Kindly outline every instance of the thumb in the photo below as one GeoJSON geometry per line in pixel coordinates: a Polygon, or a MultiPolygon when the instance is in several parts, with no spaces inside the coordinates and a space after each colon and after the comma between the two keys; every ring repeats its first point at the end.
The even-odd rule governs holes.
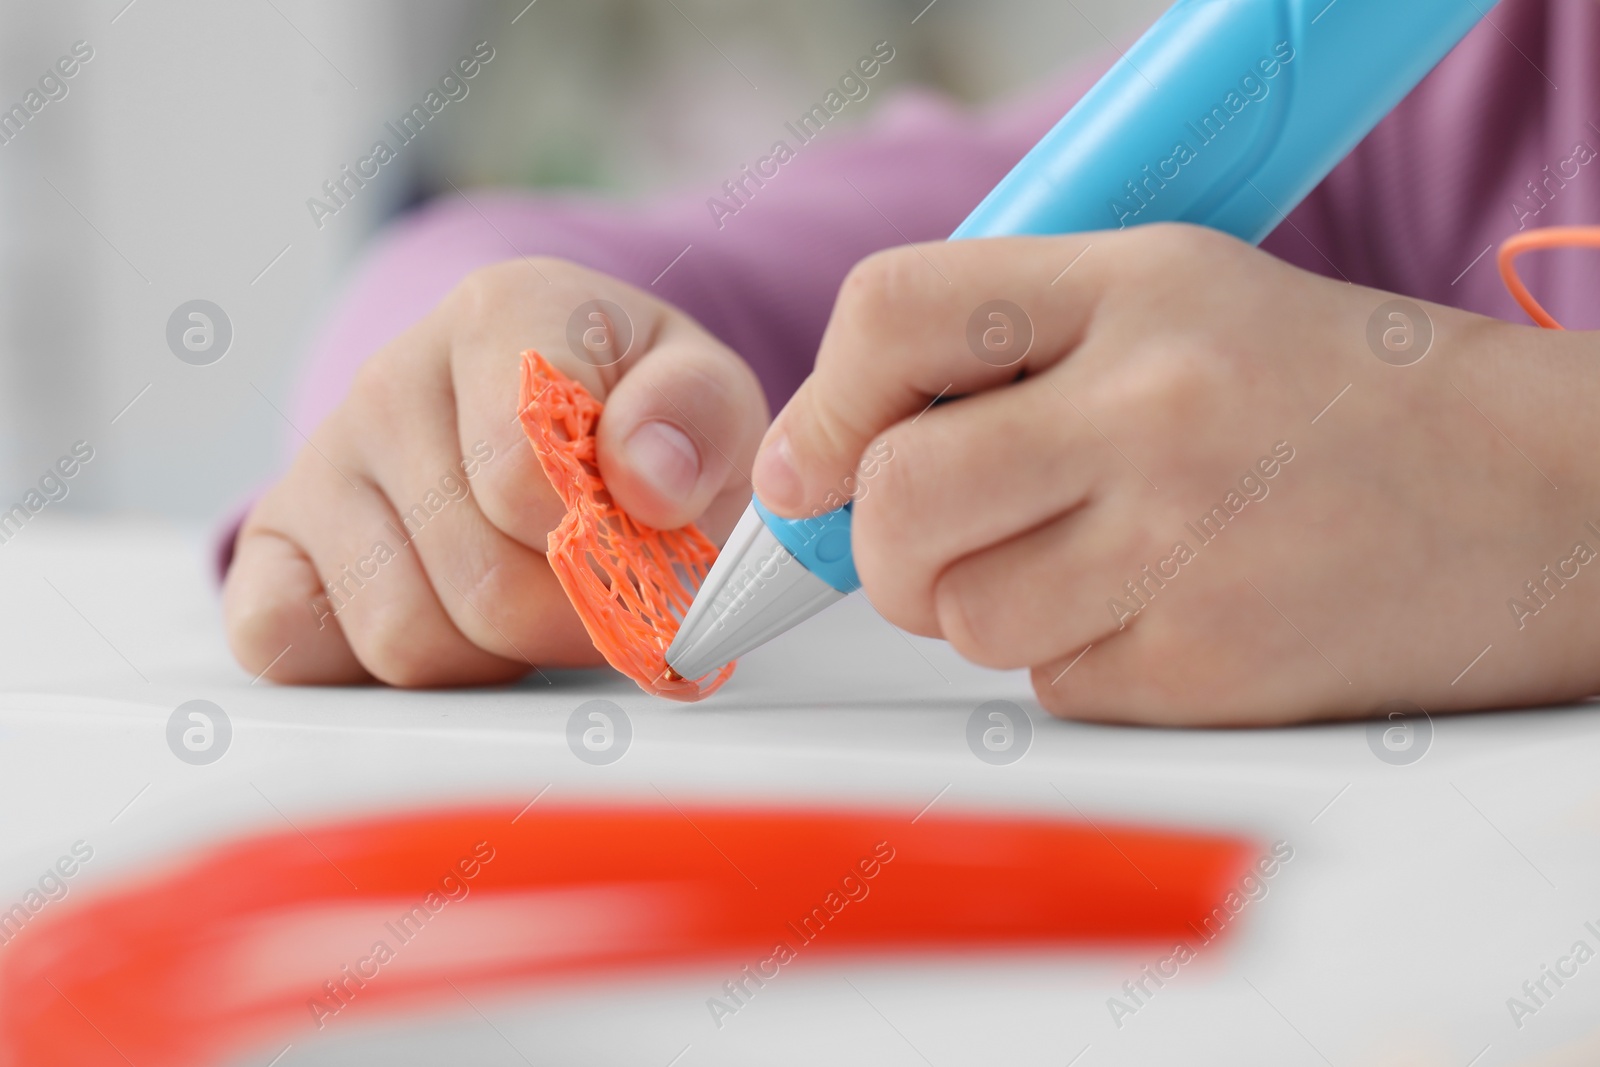
{"type": "Polygon", "coordinates": [[[674,320],[665,327],[656,345],[626,371],[609,393],[597,433],[597,454],[602,477],[617,504],[640,523],[670,530],[698,520],[729,483],[746,484],[753,455],[769,419],[765,396],[753,372],[737,355],[685,320],[674,320]]]}
{"type": "MultiPolygon", "coordinates": [[[[755,492],[763,504],[781,516],[801,518],[840,506],[858,491],[865,453],[882,434],[944,397],[960,397],[1002,387],[1063,358],[1078,345],[1106,285],[1105,252],[1078,271],[1070,288],[1050,288],[1064,274],[1057,262],[1075,263],[1089,248],[1085,235],[967,240],[901,247],[875,253],[854,266],[841,287],[818,351],[814,370],[777,417],[762,446],[752,473],[755,492]],[[997,285],[1009,294],[1006,300],[992,299],[997,285]]],[[[1133,239],[1095,236],[1101,241],[1133,239]]]]}
{"type": "Polygon", "coordinates": [[[753,493],[775,513],[792,518],[802,518],[839,508],[854,495],[854,472],[865,450],[877,432],[866,419],[855,419],[844,409],[853,405],[847,398],[842,404],[824,402],[827,395],[815,372],[802,383],[766,434],[752,468],[753,493]]]}

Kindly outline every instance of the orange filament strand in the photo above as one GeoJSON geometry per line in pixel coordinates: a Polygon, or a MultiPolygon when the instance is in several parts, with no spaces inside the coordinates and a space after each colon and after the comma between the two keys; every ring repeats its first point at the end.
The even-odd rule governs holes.
{"type": "Polygon", "coordinates": [[[1514,234],[1501,243],[1497,256],[1497,263],[1501,277],[1507,289],[1533,321],[1541,327],[1552,329],[1564,329],[1544,308],[1531,293],[1515,271],[1515,259],[1527,251],[1569,248],[1600,248],[1600,226],[1573,226],[1569,227],[1548,227],[1514,234]]]}

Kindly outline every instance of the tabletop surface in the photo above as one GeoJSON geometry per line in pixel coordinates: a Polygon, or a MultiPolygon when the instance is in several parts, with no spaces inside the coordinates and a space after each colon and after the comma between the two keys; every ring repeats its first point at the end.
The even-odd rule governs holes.
{"type": "Polygon", "coordinates": [[[1599,950],[1600,850],[1600,709],[1590,706],[1435,718],[1419,759],[1399,764],[1376,756],[1368,723],[1225,731],[1121,728],[1054,721],[1038,709],[1023,673],[975,669],[940,643],[902,634],[854,596],[745,660],[723,691],[695,707],[655,701],[610,672],[548,672],[502,690],[441,692],[283,688],[242,673],[225,650],[201,532],[131,521],[57,522],[0,546],[0,905],[17,901],[74,841],[94,847],[70,892],[93,892],[204,844],[342,816],[547,796],[685,803],[865,805],[914,817],[930,806],[1229,831],[1294,850],[1226,940],[1210,947],[1132,1013],[1112,1011],[1124,983],[1162,953],[1144,950],[806,962],[719,1028],[705,1008],[725,976],[695,971],[580,983],[526,996],[377,1020],[352,1019],[237,1061],[282,1067],[352,1063],[716,1063],[1307,1064],[1549,1065],[1600,1063],[1600,962],[1582,966],[1527,1013],[1508,1005],[1580,941],[1599,950]],[[568,716],[589,699],[614,701],[633,727],[626,757],[604,766],[580,761],[567,744],[568,716]],[[224,756],[203,766],[177,759],[166,738],[173,709],[194,699],[222,707],[233,730],[224,756]],[[1033,735],[1022,758],[1000,766],[977,758],[967,739],[973,709],[995,699],[1025,708],[1033,735]]]}

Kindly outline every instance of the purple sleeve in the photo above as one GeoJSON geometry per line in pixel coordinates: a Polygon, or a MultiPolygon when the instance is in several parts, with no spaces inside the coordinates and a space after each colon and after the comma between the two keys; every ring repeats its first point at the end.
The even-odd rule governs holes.
{"type": "MultiPolygon", "coordinates": [[[[1492,249],[1517,230],[1556,225],[1600,224],[1600,5],[1592,0],[1505,0],[1405,99],[1262,245],[1287,261],[1324,275],[1517,322],[1528,322],[1498,278],[1492,249]]],[[[1519,272],[1542,303],[1568,327],[1600,327],[1595,294],[1600,287],[1593,261],[1580,253],[1556,252],[1519,260],[1519,272]]]]}
{"type": "Polygon", "coordinates": [[[824,129],[803,143],[789,125],[775,128],[793,158],[777,163],[776,138],[746,159],[751,175],[735,168],[721,185],[631,207],[590,198],[504,191],[443,197],[388,228],[367,256],[338,308],[315,342],[294,406],[297,426],[314,426],[338,404],[361,361],[417,320],[470,271],[523,254],[559,257],[622,279],[684,309],[742,356],[757,372],[775,411],[808,373],[838,286],[852,264],[870,253],[896,244],[944,238],[1095,78],[1091,70],[995,113],[965,112],[924,91],[901,91],[870,121],[853,129],[824,129]]]}

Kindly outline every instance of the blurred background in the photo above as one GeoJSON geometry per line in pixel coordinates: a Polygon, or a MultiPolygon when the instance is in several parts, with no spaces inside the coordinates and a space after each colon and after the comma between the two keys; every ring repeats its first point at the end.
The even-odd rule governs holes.
{"type": "Polygon", "coordinates": [[[840,118],[857,123],[904,86],[918,82],[976,106],[1020,90],[1075,58],[1127,44],[1167,5],[1161,0],[821,0],[786,5],[767,0],[391,0],[240,0],[107,0],[78,4],[0,1],[0,109],[24,104],[43,76],[81,40],[93,53],[0,149],[0,511],[17,501],[78,440],[95,453],[64,499],[35,516],[24,537],[39,537],[72,512],[131,512],[192,525],[217,521],[278,469],[298,438],[280,415],[307,345],[364,245],[388,219],[427,198],[487,185],[593,190],[628,198],[686,186],[714,190],[881,39],[897,50],[867,99],[840,118]],[[359,157],[478,40],[493,46],[495,60],[344,209],[317,228],[305,204],[328,178],[359,157]],[[167,321],[179,305],[198,298],[223,308],[234,333],[225,357],[206,366],[181,362],[167,346],[167,321]]]}

